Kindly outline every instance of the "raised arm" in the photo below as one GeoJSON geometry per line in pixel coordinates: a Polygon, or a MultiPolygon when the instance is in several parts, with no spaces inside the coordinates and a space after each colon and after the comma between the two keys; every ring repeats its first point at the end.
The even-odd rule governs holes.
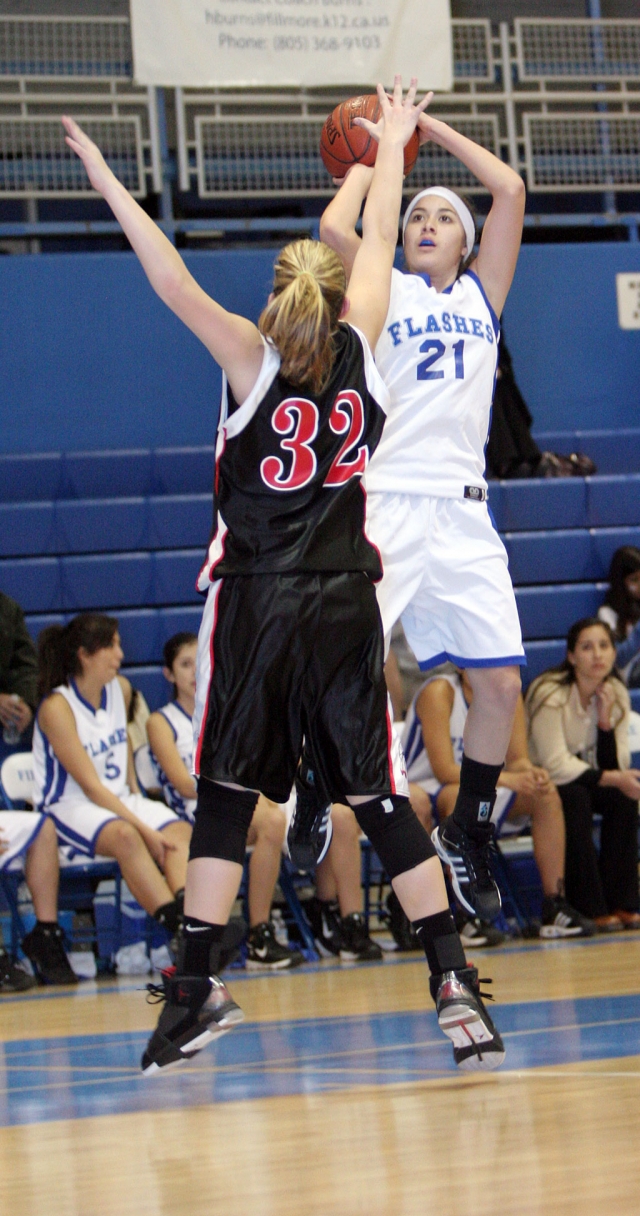
{"type": "Polygon", "coordinates": [[[492,194],[493,202],[483,228],[478,255],[471,268],[477,273],[492,306],[497,314],[501,313],[514,275],[521,241],[525,201],[525,188],[521,177],[493,154],[429,114],[421,114],[418,124],[421,143],[431,141],[442,147],[467,167],[492,194]]]}
{"type": "Polygon", "coordinates": [[[336,252],[342,260],[348,280],[349,280],[357,252],[361,244],[361,238],[355,229],[364,200],[367,196],[373,176],[374,168],[355,163],[348,171],[339,189],[325,210],[320,221],[320,238],[336,252]]]}
{"type": "Polygon", "coordinates": [[[404,147],[415,130],[419,117],[431,98],[429,93],[419,104],[415,104],[417,78],[412,79],[406,98],[402,97],[401,76],[395,76],[393,95],[389,100],[381,84],[377,88],[382,114],[380,123],[376,126],[364,119],[355,120],[358,124],[379,135],[379,143],[374,170],[363,217],[363,238],[355,257],[348,290],[350,306],[347,319],[360,328],[373,348],[379,338],[387,313],[390,298],[391,274],[396,251],[404,169],[404,147]]]}
{"type": "Polygon", "coordinates": [[[138,257],[153,289],[163,301],[201,340],[225,372],[236,400],[241,404],[253,388],[261,367],[264,347],[256,326],[247,319],[227,311],[207,295],[189,272],[178,252],[156,224],[136,202],[108,167],[98,148],[70,117],[62,117],[67,143],[82,160],[92,185],[105,198],[138,257]]]}

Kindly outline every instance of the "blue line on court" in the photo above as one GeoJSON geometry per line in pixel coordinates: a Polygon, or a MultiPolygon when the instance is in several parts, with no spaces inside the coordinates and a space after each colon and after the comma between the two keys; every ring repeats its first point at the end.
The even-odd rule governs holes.
{"type": "MultiPolygon", "coordinates": [[[[117,1033],[7,1042],[0,1050],[0,1127],[137,1111],[185,1108],[222,1102],[345,1089],[355,1086],[421,1082],[455,1074],[450,1045],[439,1030],[433,1011],[290,1020],[278,1023],[245,1023],[176,1072],[145,1080],[139,1071],[139,1059],[147,1037],[145,1033],[117,1033]]],[[[519,1070],[638,1055],[640,1072],[640,995],[520,1003],[500,1006],[498,1020],[507,1048],[507,1069],[519,1070]]]]}

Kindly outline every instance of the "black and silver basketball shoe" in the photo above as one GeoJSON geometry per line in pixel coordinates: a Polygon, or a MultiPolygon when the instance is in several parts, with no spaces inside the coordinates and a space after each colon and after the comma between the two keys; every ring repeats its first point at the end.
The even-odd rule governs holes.
{"type": "Polygon", "coordinates": [[[583,916],[572,907],[562,895],[544,897],[542,907],[542,921],[539,931],[539,938],[549,939],[571,937],[590,937],[596,934],[596,926],[593,921],[583,916]]]}
{"type": "Polygon", "coordinates": [[[443,825],[432,831],[432,841],[442,862],[449,867],[451,881],[456,895],[465,909],[482,921],[492,922],[500,912],[501,904],[500,892],[491,872],[490,859],[493,840],[493,827],[487,829],[483,838],[474,839],[449,817],[443,825]]]}
{"type": "Polygon", "coordinates": [[[321,795],[315,783],[313,770],[303,760],[295,782],[296,804],[287,835],[287,849],[291,860],[296,869],[306,872],[312,871],[323,859],[329,848],[332,836],[331,805],[321,795]]]}
{"type": "Polygon", "coordinates": [[[503,1042],[484,1005],[482,997],[492,999],[480,991],[480,983],[490,983],[489,979],[479,981],[477,968],[468,967],[429,977],[431,994],[435,1002],[439,1025],[452,1042],[455,1063],[462,1069],[472,1071],[489,1071],[498,1068],[504,1061],[506,1053],[503,1042]]]}
{"type": "Polygon", "coordinates": [[[141,1061],[143,1074],[148,1075],[174,1068],[192,1057],[211,1042],[220,1037],[244,1019],[244,1014],[231,997],[223,981],[216,974],[209,977],[176,975],[173,968],[162,972],[162,985],[147,984],[149,1002],[166,1001],[155,1031],[149,1040],[141,1061]]]}

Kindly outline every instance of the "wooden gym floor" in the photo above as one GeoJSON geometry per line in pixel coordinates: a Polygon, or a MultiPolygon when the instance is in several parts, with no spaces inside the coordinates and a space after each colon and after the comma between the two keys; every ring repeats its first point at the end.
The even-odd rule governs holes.
{"type": "Polygon", "coordinates": [[[0,999],[0,1213],[19,1216],[292,1216],[637,1216],[640,1212],[640,934],[566,944],[528,943],[473,955],[482,973],[494,976],[495,1014],[507,1046],[507,1062],[498,1073],[471,1077],[455,1072],[449,1043],[438,1031],[428,992],[425,964],[414,954],[367,965],[311,964],[287,976],[228,972],[230,986],[248,1020],[177,1073],[144,1080],[138,1059],[159,1010],[145,1003],[142,978],[82,983],[76,992],[48,988],[0,999]]]}

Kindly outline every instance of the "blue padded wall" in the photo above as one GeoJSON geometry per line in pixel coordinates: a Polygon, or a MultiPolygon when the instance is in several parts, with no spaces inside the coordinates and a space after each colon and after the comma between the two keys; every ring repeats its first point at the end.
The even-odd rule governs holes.
{"type": "MultiPolygon", "coordinates": [[[[0,259],[0,451],[32,453],[210,444],[213,440],[220,387],[219,371],[204,348],[153,294],[133,253],[7,257],[0,259]]],[[[640,244],[524,245],[505,313],[505,329],[519,381],[532,410],[537,431],[570,431],[640,425],[640,331],[623,331],[618,328],[615,288],[616,271],[640,272],[640,244]]],[[[256,249],[185,253],[185,261],[202,286],[227,307],[256,319],[268,293],[275,250],[256,249]]],[[[120,458],[110,479],[107,459],[96,469],[78,457],[68,476],[83,486],[76,494],[60,494],[52,482],[61,469],[41,457],[28,471],[39,490],[19,496],[25,499],[149,494],[152,469],[132,453],[126,484],[120,482],[125,466],[120,458]],[[85,479],[96,476],[99,484],[88,486],[85,479]]],[[[166,486],[171,493],[190,491],[192,486],[166,486]]]]}

